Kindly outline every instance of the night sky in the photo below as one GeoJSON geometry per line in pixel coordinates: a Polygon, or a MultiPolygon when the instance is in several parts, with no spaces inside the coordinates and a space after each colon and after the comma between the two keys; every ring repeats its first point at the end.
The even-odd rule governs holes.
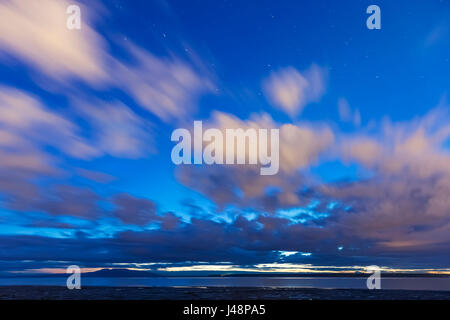
{"type": "Polygon", "coordinates": [[[72,263],[92,271],[102,267],[168,271],[359,271],[372,264],[395,271],[416,270],[450,273],[450,59],[450,1],[417,1],[246,1],[236,0],[194,1],[132,1],[0,0],[0,275],[12,272],[62,272],[72,263]],[[196,119],[213,128],[278,128],[280,133],[280,171],[274,176],[261,176],[253,165],[175,165],[171,159],[171,133],[179,127],[191,130],[196,119]],[[67,6],[75,4],[81,8],[81,30],[66,28],[67,6]],[[374,3],[381,9],[381,29],[368,30],[366,8],[374,3]]]}

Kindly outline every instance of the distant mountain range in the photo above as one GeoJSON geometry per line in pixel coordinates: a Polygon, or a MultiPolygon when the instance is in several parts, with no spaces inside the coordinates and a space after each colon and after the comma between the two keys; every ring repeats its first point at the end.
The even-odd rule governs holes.
{"type": "MultiPolygon", "coordinates": [[[[92,272],[88,272],[82,273],[82,277],[98,277],[96,278],[104,277],[108,278],[108,277],[112,278],[117,277],[156,277],[160,276],[160,275],[147,271],[141,271],[125,269],[103,269],[96,271],[92,272]]],[[[55,274],[53,273],[17,273],[13,274],[9,273],[1,273],[0,277],[9,278],[24,277],[28,278],[29,277],[68,277],[70,274],[62,273],[55,274]]]]}
{"type": "Polygon", "coordinates": [[[91,272],[82,273],[83,278],[84,277],[157,277],[161,275],[147,271],[143,271],[124,269],[102,269],[97,271],[91,272]]]}

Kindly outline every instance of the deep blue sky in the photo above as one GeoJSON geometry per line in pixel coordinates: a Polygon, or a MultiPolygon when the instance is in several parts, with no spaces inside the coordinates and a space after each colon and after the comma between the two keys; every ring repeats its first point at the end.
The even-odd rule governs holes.
{"type": "Polygon", "coordinates": [[[260,263],[288,262],[324,266],[362,266],[373,264],[394,268],[449,268],[450,192],[448,92],[450,80],[450,1],[219,1],[142,1],[62,2],[44,1],[37,6],[17,0],[0,3],[0,139],[0,258],[4,271],[64,267],[68,262],[86,267],[114,266],[114,262],[129,266],[139,263],[215,264],[221,262],[252,267],[260,263]],[[200,166],[174,166],[170,156],[174,143],[169,140],[174,128],[191,128],[195,119],[223,129],[230,123],[261,125],[263,116],[281,131],[281,172],[272,179],[265,179],[246,167],[200,166]],[[66,30],[66,6],[75,3],[81,6],[82,30],[66,30]],[[368,30],[366,8],[373,3],[381,8],[381,30],[368,30]],[[279,252],[298,252],[287,257],[279,252]],[[287,102],[276,100],[284,93],[287,102]],[[296,102],[296,95],[303,97],[302,102],[296,102]]]}

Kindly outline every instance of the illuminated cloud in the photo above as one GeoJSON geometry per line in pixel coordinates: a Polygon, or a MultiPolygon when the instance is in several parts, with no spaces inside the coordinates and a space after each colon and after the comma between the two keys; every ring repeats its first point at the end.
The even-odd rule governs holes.
{"type": "MultiPolygon", "coordinates": [[[[81,103],[68,114],[63,116],[56,111],[48,108],[36,97],[16,89],[5,87],[0,87],[0,123],[9,131],[5,132],[0,131],[0,145],[13,144],[13,148],[29,152],[35,150],[39,150],[46,146],[52,146],[72,157],[87,160],[107,154],[119,157],[128,157],[135,158],[153,152],[151,136],[149,132],[150,124],[137,116],[131,109],[120,103],[105,103],[96,99],[97,105],[81,103]],[[80,116],[90,124],[90,139],[86,138],[88,129],[82,129],[73,119],[80,116]]],[[[17,158],[17,153],[10,155],[17,158]]]]}
{"type": "Polygon", "coordinates": [[[79,101],[75,109],[77,114],[90,124],[90,136],[96,150],[101,154],[105,154],[121,158],[136,158],[143,157],[155,151],[151,131],[152,126],[150,122],[139,116],[128,107],[122,103],[116,101],[112,102],[105,102],[98,100],[88,102],[84,101],[79,101]]]}
{"type": "Polygon", "coordinates": [[[47,0],[37,1],[17,0],[3,1],[0,5],[0,50],[17,57],[34,67],[46,75],[59,81],[65,81],[69,78],[78,77],[90,83],[97,83],[105,80],[108,76],[103,66],[105,56],[104,43],[100,35],[90,26],[88,11],[83,5],[81,10],[83,22],[81,30],[69,30],[66,26],[66,20],[68,16],[66,12],[68,6],[75,3],[64,0],[59,1],[47,0]]]}
{"type": "Polygon", "coordinates": [[[283,257],[290,257],[288,256],[294,255],[298,253],[297,251],[279,251],[280,256],[283,257]]]}
{"type": "Polygon", "coordinates": [[[335,185],[323,185],[319,188],[326,195],[348,204],[352,208],[349,213],[341,215],[337,222],[339,227],[348,231],[347,235],[376,242],[376,247],[394,251],[434,251],[450,242],[450,225],[448,221],[450,204],[448,197],[450,193],[450,154],[443,144],[450,136],[450,128],[448,124],[448,113],[442,108],[430,111],[426,116],[402,123],[385,122],[380,132],[371,136],[344,139],[342,145],[342,158],[357,161],[373,171],[373,178],[335,185]]]}
{"type": "MultiPolygon", "coordinates": [[[[26,210],[43,212],[53,215],[65,215],[92,218],[100,213],[94,202],[98,199],[95,193],[90,190],[73,186],[47,189],[31,182],[40,178],[60,178],[66,174],[67,167],[59,169],[63,158],[48,150],[54,149],[63,155],[73,159],[90,160],[106,155],[129,158],[143,157],[153,151],[151,136],[148,131],[149,125],[124,105],[118,103],[114,104],[82,105],[63,114],[45,106],[41,100],[34,96],[19,90],[3,86],[0,90],[0,191],[7,196],[3,205],[10,209],[22,211],[26,210]],[[82,115],[89,126],[80,127],[74,119],[82,115]]],[[[111,177],[107,175],[77,168],[74,173],[96,181],[110,181],[111,177]]]]}
{"type": "Polygon", "coordinates": [[[318,102],[324,93],[326,82],[326,72],[321,68],[314,64],[301,73],[292,67],[285,68],[273,73],[263,81],[263,89],[268,99],[275,107],[279,108],[292,117],[300,114],[304,107],[311,102],[318,102]]]}
{"type": "Polygon", "coordinates": [[[245,130],[252,128],[257,129],[261,128],[266,129],[279,128],[280,132],[279,153],[280,172],[273,176],[260,176],[258,166],[245,165],[235,166],[210,166],[206,167],[182,166],[178,173],[178,177],[182,183],[203,193],[215,201],[220,205],[235,204],[247,205],[251,203],[258,207],[272,210],[276,207],[297,205],[302,203],[297,194],[302,180],[297,171],[308,167],[318,161],[321,154],[327,150],[334,140],[334,135],[330,128],[323,125],[293,124],[277,124],[268,114],[254,115],[247,120],[242,120],[230,114],[216,112],[206,126],[217,128],[225,132],[225,129],[234,129],[241,128],[245,130]],[[275,198],[267,197],[266,193],[267,187],[277,187],[283,191],[275,195],[275,198]]]}
{"type": "Polygon", "coordinates": [[[40,75],[46,76],[37,83],[48,89],[62,88],[64,93],[77,96],[78,91],[71,92],[72,80],[80,79],[99,88],[117,88],[127,93],[142,107],[166,122],[184,119],[194,111],[200,95],[213,91],[215,87],[210,76],[200,62],[185,61],[170,53],[167,57],[158,57],[128,41],[123,49],[130,58],[125,62],[112,55],[106,45],[107,41],[93,27],[94,8],[99,7],[94,3],[88,7],[81,5],[82,23],[81,30],[70,30],[66,27],[67,7],[75,3],[68,1],[43,0],[38,3],[21,0],[13,0],[0,3],[0,50],[36,68],[40,75]]]}
{"type": "Polygon", "coordinates": [[[447,121],[449,116],[445,108],[438,108],[431,111],[424,117],[401,123],[393,123],[387,119],[382,125],[379,132],[374,136],[358,135],[344,139],[342,143],[343,157],[359,161],[370,168],[375,169],[384,174],[399,174],[405,172],[410,175],[422,178],[429,178],[437,174],[450,174],[450,156],[448,152],[443,146],[444,142],[450,137],[450,126],[447,121]]]}
{"type": "Polygon", "coordinates": [[[175,57],[160,58],[134,45],[128,45],[128,51],[135,61],[125,64],[116,60],[113,73],[117,76],[118,81],[116,85],[132,96],[140,106],[153,113],[161,119],[167,122],[175,120],[179,121],[190,117],[193,112],[198,98],[202,94],[213,91],[214,85],[208,76],[199,74],[193,66],[175,57]]]}
{"type": "MultiPolygon", "coordinates": [[[[9,143],[11,143],[11,139],[15,139],[14,148],[22,150],[36,150],[38,144],[48,145],[56,147],[68,155],[78,158],[84,159],[92,157],[98,154],[98,151],[79,135],[80,131],[77,125],[73,123],[65,117],[49,109],[37,98],[19,90],[7,87],[0,87],[0,122],[8,131],[9,143]]],[[[6,136],[2,139],[6,142],[6,136]]]]}

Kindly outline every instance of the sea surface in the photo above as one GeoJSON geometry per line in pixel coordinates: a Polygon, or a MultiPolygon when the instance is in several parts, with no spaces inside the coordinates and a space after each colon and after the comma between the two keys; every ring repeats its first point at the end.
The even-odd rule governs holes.
{"type": "MultiPolygon", "coordinates": [[[[240,287],[259,288],[263,287],[270,288],[304,288],[327,289],[367,289],[366,282],[367,278],[335,277],[226,277],[177,277],[115,278],[85,277],[81,276],[81,283],[82,287],[87,287],[91,286],[100,287],[240,287]]],[[[381,278],[381,289],[392,290],[413,290],[450,291],[450,277],[441,277],[443,278],[432,277],[390,278],[381,278]]],[[[66,286],[66,277],[15,277],[13,278],[0,278],[0,286],[66,286]]]]}

